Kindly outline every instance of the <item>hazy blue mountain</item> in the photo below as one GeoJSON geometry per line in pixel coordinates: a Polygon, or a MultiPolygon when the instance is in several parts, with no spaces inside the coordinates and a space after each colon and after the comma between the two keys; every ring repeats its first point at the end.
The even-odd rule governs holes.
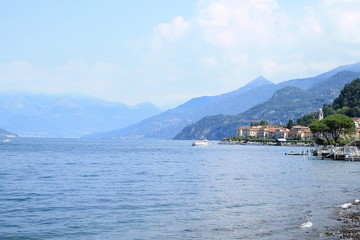
{"type": "Polygon", "coordinates": [[[236,90],[220,95],[223,99],[224,98],[241,95],[242,94],[250,90],[255,89],[258,87],[266,86],[270,85],[275,85],[275,84],[262,76],[259,76],[259,77],[251,81],[244,86],[236,90]]]}
{"type": "Polygon", "coordinates": [[[140,136],[152,138],[172,138],[182,129],[189,124],[195,122],[203,117],[208,115],[225,114],[234,114],[244,111],[258,103],[266,100],[271,97],[273,93],[277,90],[277,85],[262,77],[255,79],[243,87],[231,92],[216,96],[206,96],[194,98],[183,104],[173,109],[171,109],[136,124],[109,132],[93,134],[84,137],[114,138],[119,137],[136,136],[140,136]]]}
{"type": "MultiPolygon", "coordinates": [[[[339,86],[343,84],[350,79],[344,77],[346,73],[341,73],[338,78],[335,75],[345,70],[360,72],[360,63],[359,63],[339,67],[327,72],[314,77],[301,79],[295,79],[283,82],[276,85],[264,78],[260,77],[252,81],[245,86],[234,91],[217,96],[207,96],[192,99],[185,103],[177,107],[125,128],[121,128],[110,132],[94,134],[86,137],[117,137],[138,136],[158,138],[172,138],[186,126],[192,124],[206,116],[216,115],[220,114],[224,119],[226,115],[235,115],[243,112],[257,105],[270,99],[274,94],[278,90],[285,87],[296,87],[305,90],[309,90],[311,96],[316,95],[312,100],[317,104],[331,101],[336,92],[340,90],[339,86]],[[319,84],[317,88],[314,84],[319,84]],[[323,88],[323,90],[315,90],[323,88]],[[330,95],[329,91],[332,91],[330,95]]],[[[281,113],[285,117],[293,117],[298,116],[298,113],[281,113]]],[[[346,74],[351,78],[355,73],[350,73],[346,74]]],[[[282,99],[286,103],[287,99],[282,99]]],[[[304,98],[304,102],[309,103],[304,98]]],[[[303,109],[308,109],[308,106],[303,109]]]]}
{"type": "Polygon", "coordinates": [[[189,125],[185,127],[182,131],[175,136],[174,139],[181,140],[188,140],[203,139],[216,140],[224,138],[224,136],[235,136],[236,132],[236,127],[243,125],[248,125],[248,121],[242,119],[237,116],[233,115],[225,115],[221,114],[219,115],[211,116],[207,116],[201,119],[197,122],[189,125]]]}
{"type": "Polygon", "coordinates": [[[313,86],[315,84],[323,80],[333,76],[340,72],[344,71],[359,72],[360,72],[360,62],[352,64],[346,65],[341,66],[329,71],[314,77],[299,79],[295,79],[282,82],[278,84],[280,88],[288,86],[292,86],[300,88],[304,90],[306,90],[313,86]]]}
{"type": "Polygon", "coordinates": [[[346,70],[340,72],[315,84],[308,89],[307,91],[311,93],[316,94],[317,96],[327,100],[329,104],[330,102],[338,96],[345,85],[346,84],[350,83],[355,79],[359,77],[360,77],[360,70],[359,68],[359,72],[355,72],[346,70]]]}
{"type": "Polygon", "coordinates": [[[8,138],[6,136],[8,135],[17,136],[17,135],[10,132],[6,130],[0,128],[0,139],[8,138]]]}
{"type": "Polygon", "coordinates": [[[284,124],[290,119],[295,120],[305,114],[315,111],[325,104],[330,104],[333,99],[336,98],[343,87],[359,76],[358,72],[342,71],[320,81],[319,81],[306,91],[299,88],[288,86],[277,91],[269,100],[257,105],[242,113],[235,115],[225,115],[207,116],[197,122],[186,127],[174,138],[177,139],[219,139],[230,136],[234,136],[236,128],[243,125],[248,125],[252,121],[266,120],[272,124],[284,124]]]}
{"type": "Polygon", "coordinates": [[[255,121],[266,120],[271,124],[285,124],[290,119],[296,119],[307,113],[315,111],[324,104],[320,99],[316,99],[316,96],[299,88],[287,86],[277,91],[269,100],[255,106],[244,112],[234,116],[228,115],[209,116],[202,119],[195,124],[185,127],[174,139],[201,139],[205,138],[210,139],[219,139],[230,136],[235,136],[236,130],[237,127],[243,125],[249,125],[250,121],[255,121]]]}
{"type": "Polygon", "coordinates": [[[131,107],[121,103],[111,102],[96,98],[87,96],[58,96],[35,94],[9,93],[0,93],[0,127],[4,128],[16,133],[21,136],[61,137],[80,137],[81,135],[101,131],[108,131],[122,126],[124,127],[161,112],[158,108],[148,102],[131,107]]]}

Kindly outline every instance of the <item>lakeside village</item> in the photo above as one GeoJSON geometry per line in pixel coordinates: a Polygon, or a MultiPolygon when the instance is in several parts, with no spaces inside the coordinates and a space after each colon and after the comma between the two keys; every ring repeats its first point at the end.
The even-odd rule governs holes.
{"type": "MultiPolygon", "coordinates": [[[[308,126],[292,126],[290,129],[286,127],[278,125],[269,125],[253,124],[250,126],[241,126],[236,129],[236,136],[223,139],[218,144],[240,145],[244,144],[261,145],[293,146],[303,146],[316,147],[311,151],[314,156],[319,156],[325,158],[330,158],[337,160],[360,161],[359,138],[360,140],[360,118],[351,118],[354,123],[355,129],[345,135],[342,133],[340,137],[347,140],[347,144],[340,146],[339,144],[333,145],[322,145],[317,142],[324,137],[328,140],[333,140],[333,135],[328,132],[315,131],[308,126]]],[[[284,154],[293,155],[306,155],[310,153],[309,151],[298,153],[292,151],[284,154]]],[[[318,120],[320,121],[324,119],[324,115],[321,108],[318,113],[318,120]]]]}

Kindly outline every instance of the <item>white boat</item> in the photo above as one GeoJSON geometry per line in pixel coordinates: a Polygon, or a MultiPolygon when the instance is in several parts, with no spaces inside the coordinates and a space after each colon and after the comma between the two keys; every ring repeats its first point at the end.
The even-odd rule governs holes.
{"type": "Polygon", "coordinates": [[[206,140],[197,141],[193,142],[192,145],[193,146],[208,146],[213,144],[214,143],[207,141],[209,140],[204,139],[206,140]]]}

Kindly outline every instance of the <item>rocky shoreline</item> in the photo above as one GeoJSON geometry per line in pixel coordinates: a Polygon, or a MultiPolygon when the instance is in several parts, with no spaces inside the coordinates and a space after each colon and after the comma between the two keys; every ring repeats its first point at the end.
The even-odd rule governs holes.
{"type": "Polygon", "coordinates": [[[351,203],[345,203],[341,205],[341,209],[337,215],[336,219],[339,223],[339,225],[334,227],[335,226],[330,226],[326,227],[326,231],[320,235],[326,239],[336,240],[339,239],[349,239],[360,240],[360,201],[356,200],[351,203]]]}

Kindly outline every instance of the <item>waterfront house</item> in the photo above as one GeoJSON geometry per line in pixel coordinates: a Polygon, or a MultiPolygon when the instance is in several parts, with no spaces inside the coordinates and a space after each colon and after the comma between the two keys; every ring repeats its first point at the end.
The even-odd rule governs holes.
{"type": "Polygon", "coordinates": [[[261,127],[258,132],[257,138],[260,139],[269,139],[274,138],[277,130],[283,129],[283,127],[275,125],[264,125],[266,126],[261,126],[261,127]]]}
{"type": "Polygon", "coordinates": [[[285,128],[281,126],[275,125],[265,125],[263,126],[245,126],[237,128],[237,137],[241,138],[252,137],[260,139],[269,139],[276,138],[276,133],[278,130],[278,136],[280,133],[283,139],[284,134],[286,135],[286,131],[284,132],[285,128]]]}
{"type": "Polygon", "coordinates": [[[305,126],[295,126],[290,129],[289,138],[289,139],[298,140],[311,140],[313,139],[313,135],[309,127],[305,126]]]}
{"type": "Polygon", "coordinates": [[[290,131],[289,129],[285,128],[278,128],[280,129],[276,129],[275,136],[276,139],[288,139],[290,131]]]}

